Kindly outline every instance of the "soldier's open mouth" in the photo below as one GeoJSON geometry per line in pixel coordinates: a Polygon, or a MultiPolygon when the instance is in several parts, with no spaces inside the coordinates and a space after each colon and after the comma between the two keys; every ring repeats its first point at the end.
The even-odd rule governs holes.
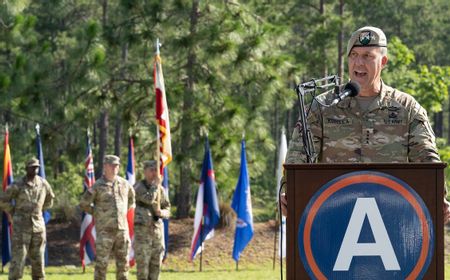
{"type": "Polygon", "coordinates": [[[366,72],[354,71],[355,76],[358,77],[363,77],[367,75],[367,73],[366,72]]]}

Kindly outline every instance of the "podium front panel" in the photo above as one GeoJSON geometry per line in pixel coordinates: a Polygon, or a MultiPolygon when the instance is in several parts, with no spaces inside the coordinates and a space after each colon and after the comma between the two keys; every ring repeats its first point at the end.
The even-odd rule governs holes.
{"type": "MultiPolygon", "coordinates": [[[[344,177],[355,172],[372,172],[376,174],[385,174],[395,182],[405,182],[418,196],[418,200],[410,195],[410,199],[415,206],[406,211],[414,212],[414,207],[420,208],[415,201],[423,201],[425,213],[429,213],[432,235],[423,236],[432,238],[432,247],[429,255],[423,249],[420,253],[421,263],[415,270],[426,267],[422,272],[414,271],[406,275],[418,275],[424,279],[444,279],[444,242],[443,221],[444,169],[447,164],[439,163],[378,164],[311,164],[285,165],[287,184],[288,210],[287,225],[287,279],[308,279],[312,278],[323,279],[369,279],[360,274],[372,275],[369,267],[361,269],[355,273],[355,278],[349,278],[343,274],[342,278],[338,276],[328,278],[326,273],[321,274],[319,268],[315,267],[316,264],[313,259],[313,267],[304,265],[305,253],[301,258],[299,248],[299,230],[302,216],[306,211],[308,204],[318,197],[320,189],[340,176],[344,177]],[[319,271],[316,275],[313,271],[319,271]]],[[[320,236],[311,236],[311,240],[315,240],[316,244],[320,244],[320,236]]],[[[391,214],[381,213],[382,217],[386,222],[391,214]]],[[[418,248],[401,248],[411,252],[418,248]]],[[[316,257],[323,252],[312,252],[309,256],[316,254],[316,257]]],[[[406,268],[405,262],[399,262],[400,267],[406,268]]],[[[342,219],[342,223],[349,223],[349,218],[342,219]]],[[[361,198],[361,202],[376,202],[361,198]]],[[[332,243],[335,247],[339,245],[332,243]]]]}

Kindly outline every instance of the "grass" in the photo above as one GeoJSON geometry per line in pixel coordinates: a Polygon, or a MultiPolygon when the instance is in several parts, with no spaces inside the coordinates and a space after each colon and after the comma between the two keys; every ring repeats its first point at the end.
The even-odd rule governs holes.
{"type": "MultiPolygon", "coordinates": [[[[231,279],[248,280],[252,279],[265,280],[273,280],[280,279],[280,271],[278,265],[274,271],[272,268],[272,264],[265,264],[263,265],[247,265],[238,271],[233,267],[215,268],[213,269],[206,267],[203,272],[199,272],[197,266],[196,270],[179,271],[169,270],[164,270],[161,276],[161,279],[166,280],[186,280],[190,279],[201,280],[207,280],[211,279],[218,280],[227,280],[231,279]]],[[[69,266],[63,266],[61,267],[50,267],[46,268],[46,279],[51,280],[78,280],[93,279],[93,267],[89,266],[84,274],[83,273],[81,267],[69,266]]],[[[107,278],[107,280],[115,280],[114,268],[111,264],[107,278]]],[[[23,280],[31,280],[30,272],[31,273],[29,266],[28,268],[27,266],[23,280]]],[[[450,280],[450,264],[447,264],[445,269],[447,277],[444,278],[450,280]]],[[[134,267],[130,274],[130,279],[136,279],[136,271],[134,267]]],[[[7,279],[7,274],[0,274],[0,279],[7,279]]],[[[284,278],[286,277],[284,273],[284,278]]]]}
{"type": "MultiPolygon", "coordinates": [[[[202,280],[211,280],[209,279],[220,280],[237,279],[244,280],[249,279],[273,280],[280,279],[280,271],[278,265],[274,271],[272,268],[272,264],[258,265],[242,265],[237,272],[235,266],[232,267],[228,266],[221,268],[210,268],[204,264],[203,271],[199,272],[198,265],[182,271],[178,271],[171,269],[164,269],[160,278],[166,280],[185,280],[189,279],[202,280]]],[[[46,267],[46,280],[78,280],[93,279],[94,268],[92,266],[88,266],[84,274],[81,267],[69,266],[63,266],[59,267],[46,267]]],[[[108,268],[107,280],[115,280],[114,265],[110,265],[108,268]]],[[[31,270],[29,266],[25,270],[23,280],[31,280],[31,270]]],[[[136,279],[136,270],[134,267],[130,272],[129,279],[136,279]]],[[[0,279],[7,279],[7,275],[8,267],[5,268],[5,273],[0,274],[0,279]]]]}

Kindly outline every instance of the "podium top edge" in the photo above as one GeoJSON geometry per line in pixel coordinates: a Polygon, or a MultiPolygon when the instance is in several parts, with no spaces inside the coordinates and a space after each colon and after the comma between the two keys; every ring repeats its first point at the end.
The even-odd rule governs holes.
{"type": "Polygon", "coordinates": [[[382,168],[389,169],[443,169],[447,167],[447,163],[441,162],[435,162],[421,163],[415,162],[417,163],[312,163],[290,164],[284,164],[284,168],[287,170],[306,169],[360,169],[369,169],[373,168],[378,169],[382,168]]]}

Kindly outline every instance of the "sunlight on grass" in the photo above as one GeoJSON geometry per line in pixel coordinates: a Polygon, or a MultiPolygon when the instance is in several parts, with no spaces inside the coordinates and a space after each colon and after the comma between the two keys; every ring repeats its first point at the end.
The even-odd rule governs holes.
{"type": "MultiPolygon", "coordinates": [[[[272,268],[272,264],[268,264],[264,265],[243,265],[237,272],[234,267],[227,266],[223,268],[213,267],[209,267],[205,265],[203,271],[199,272],[197,267],[192,267],[186,271],[163,270],[161,277],[164,280],[185,280],[189,279],[204,280],[214,279],[215,280],[238,279],[243,280],[250,279],[273,280],[280,279],[280,271],[278,265],[274,271],[272,268]]],[[[84,274],[81,267],[69,266],[63,266],[59,267],[46,267],[46,280],[78,280],[93,279],[93,272],[94,270],[92,266],[87,267],[86,271],[84,274]]],[[[115,278],[114,265],[110,265],[108,271],[107,280],[114,280],[115,278]]],[[[31,280],[31,272],[30,267],[26,267],[25,274],[23,280],[31,280]]],[[[134,267],[130,273],[130,279],[136,279],[136,270],[134,267]]],[[[0,279],[7,279],[7,268],[5,268],[5,273],[0,275],[0,279]]]]}
{"type": "MultiPolygon", "coordinates": [[[[208,280],[212,279],[217,280],[227,280],[231,279],[248,280],[252,279],[265,280],[273,280],[280,279],[280,272],[278,264],[275,270],[272,269],[272,264],[266,264],[264,265],[246,265],[237,272],[234,267],[216,268],[205,267],[203,272],[199,272],[198,267],[194,268],[197,270],[182,271],[164,270],[161,276],[161,280],[186,280],[190,279],[201,280],[208,280]]],[[[46,279],[51,280],[78,280],[93,279],[93,267],[89,266],[84,274],[81,267],[69,266],[63,266],[61,267],[48,267],[46,270],[46,279]]],[[[111,265],[107,276],[107,280],[115,280],[114,266],[111,265]]],[[[450,264],[447,264],[445,268],[445,279],[450,280],[450,264]]],[[[28,268],[27,266],[23,280],[31,280],[30,272],[31,273],[29,266],[28,268]]],[[[130,274],[130,279],[136,279],[136,271],[134,267],[130,274]]],[[[0,279],[7,279],[7,269],[5,269],[5,273],[0,275],[0,279]]],[[[284,278],[286,279],[286,274],[284,274],[284,278]]]]}

